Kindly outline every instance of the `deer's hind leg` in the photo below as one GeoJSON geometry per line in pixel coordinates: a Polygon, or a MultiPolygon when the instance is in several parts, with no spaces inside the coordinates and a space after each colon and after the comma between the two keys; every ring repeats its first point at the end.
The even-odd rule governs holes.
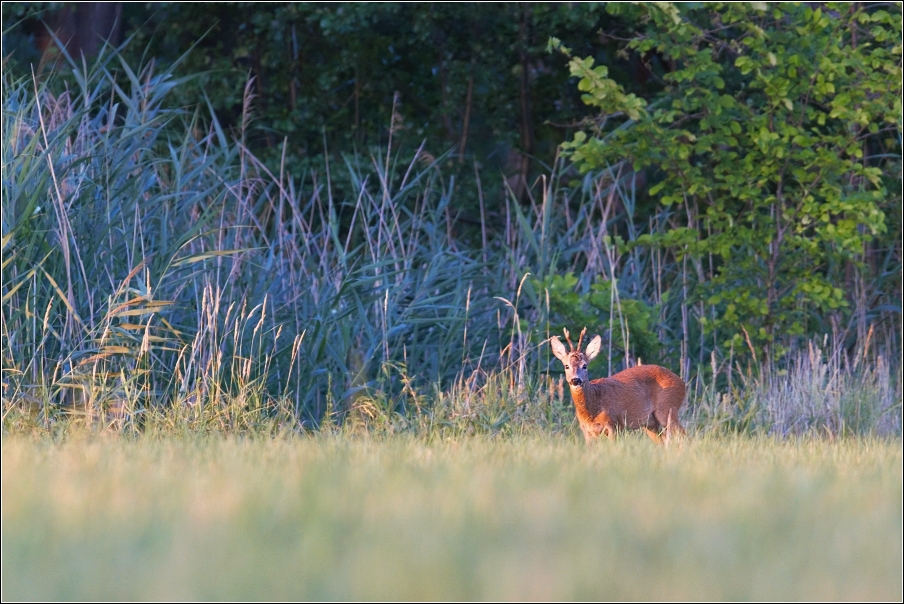
{"type": "Polygon", "coordinates": [[[669,406],[666,410],[654,412],[656,418],[664,428],[665,439],[666,443],[674,436],[681,437],[686,436],[686,431],[680,423],[678,419],[678,410],[669,406]]]}
{"type": "Polygon", "coordinates": [[[663,442],[662,438],[660,434],[659,430],[650,428],[645,426],[644,429],[647,434],[654,442],[658,444],[662,444],[663,442]]]}
{"type": "Polygon", "coordinates": [[[647,419],[646,424],[641,426],[651,440],[658,444],[663,444],[662,433],[663,435],[663,426],[659,421],[655,414],[656,413],[651,413],[647,419]]]}

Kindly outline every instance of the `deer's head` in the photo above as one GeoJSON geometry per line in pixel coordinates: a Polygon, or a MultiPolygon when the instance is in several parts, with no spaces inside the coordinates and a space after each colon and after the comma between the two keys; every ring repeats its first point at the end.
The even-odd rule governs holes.
{"type": "Polygon", "coordinates": [[[553,353],[564,365],[566,380],[572,388],[581,388],[589,381],[587,368],[590,361],[598,355],[601,347],[601,338],[598,334],[587,345],[586,351],[582,352],[581,349],[583,338],[586,332],[586,327],[581,333],[577,347],[573,345],[570,339],[568,330],[564,329],[565,338],[569,345],[569,351],[556,336],[549,338],[553,353]]]}

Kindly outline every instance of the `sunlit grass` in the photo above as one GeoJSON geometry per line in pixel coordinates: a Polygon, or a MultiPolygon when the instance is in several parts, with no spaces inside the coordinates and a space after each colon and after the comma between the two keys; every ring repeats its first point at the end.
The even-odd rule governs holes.
{"type": "Polygon", "coordinates": [[[384,439],[326,435],[269,439],[69,437],[61,441],[6,436],[2,445],[3,599],[557,599],[900,600],[902,596],[902,449],[900,440],[779,440],[703,437],[666,450],[637,435],[588,447],[568,435],[505,438],[423,439],[401,436],[384,439]]]}

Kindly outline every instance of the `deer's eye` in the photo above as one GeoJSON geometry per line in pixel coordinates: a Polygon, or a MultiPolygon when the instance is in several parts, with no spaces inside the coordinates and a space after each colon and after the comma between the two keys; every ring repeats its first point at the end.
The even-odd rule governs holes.
{"type": "Polygon", "coordinates": [[[583,369],[587,369],[587,365],[585,363],[583,366],[583,369]]]}
{"type": "Polygon", "coordinates": [[[569,368],[569,366],[567,365],[565,365],[565,369],[568,370],[569,368]]]}

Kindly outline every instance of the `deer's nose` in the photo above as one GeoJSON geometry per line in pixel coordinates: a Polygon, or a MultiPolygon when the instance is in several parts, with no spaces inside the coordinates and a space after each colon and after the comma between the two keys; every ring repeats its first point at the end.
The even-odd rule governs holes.
{"type": "Polygon", "coordinates": [[[576,377],[571,379],[570,383],[574,386],[581,386],[583,382],[580,378],[576,377]]]}

